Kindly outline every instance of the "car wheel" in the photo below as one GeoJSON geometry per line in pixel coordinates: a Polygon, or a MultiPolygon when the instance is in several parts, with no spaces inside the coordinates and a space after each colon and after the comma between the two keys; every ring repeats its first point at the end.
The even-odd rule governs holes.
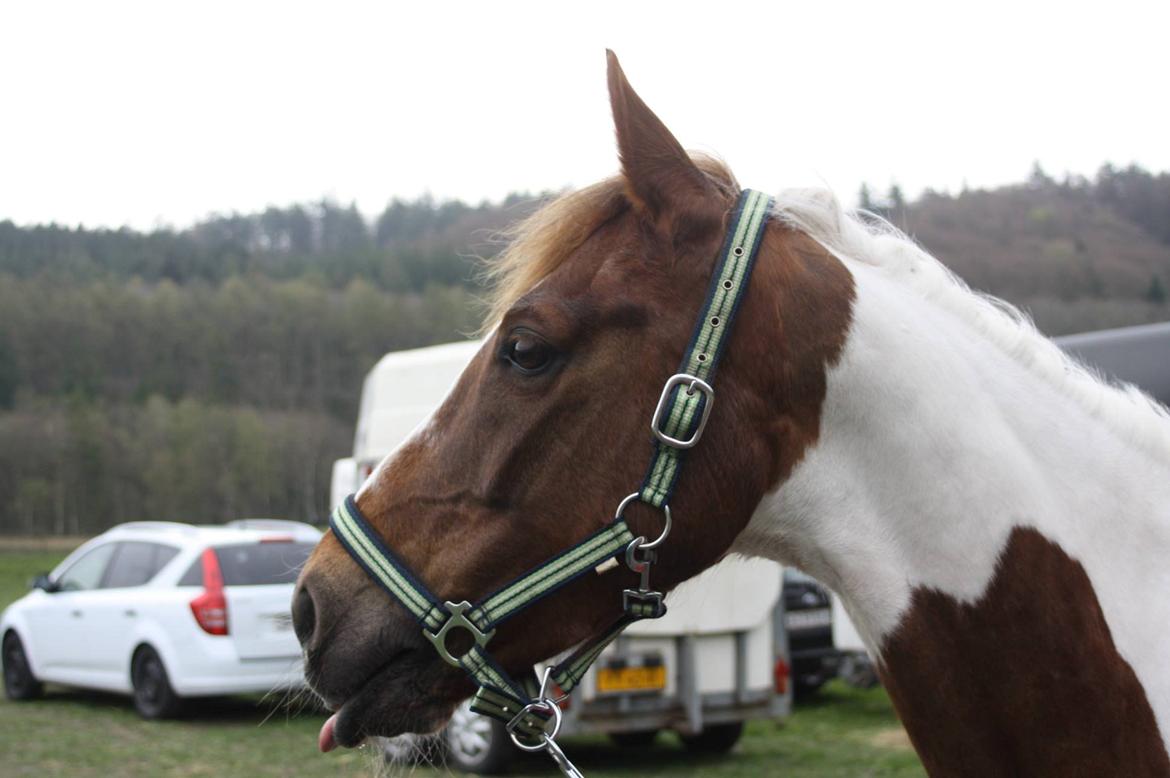
{"type": "Polygon", "coordinates": [[[659,732],[656,728],[651,730],[641,730],[635,731],[613,732],[608,733],[610,740],[617,745],[624,748],[637,748],[648,747],[653,743],[659,732]]]}
{"type": "Polygon", "coordinates": [[[132,662],[131,676],[133,689],[133,699],[135,708],[144,719],[162,719],[174,717],[182,708],[182,699],[175,692],[171,686],[163,663],[157,652],[151,646],[143,646],[136,653],[132,662]]]}
{"type": "Polygon", "coordinates": [[[470,707],[470,701],[466,701],[456,709],[442,736],[450,764],[461,771],[487,775],[500,773],[506,768],[514,753],[510,738],[502,723],[473,712],[470,707]]]}
{"type": "Polygon", "coordinates": [[[680,738],[688,750],[696,753],[719,754],[727,753],[739,740],[743,731],[743,723],[738,721],[733,723],[713,725],[706,727],[699,733],[695,735],[684,735],[680,734],[680,738]]]}
{"type": "Polygon", "coordinates": [[[5,691],[7,697],[12,700],[28,700],[37,698],[43,693],[43,687],[33,674],[19,637],[14,631],[9,631],[3,638],[2,657],[5,691]]]}

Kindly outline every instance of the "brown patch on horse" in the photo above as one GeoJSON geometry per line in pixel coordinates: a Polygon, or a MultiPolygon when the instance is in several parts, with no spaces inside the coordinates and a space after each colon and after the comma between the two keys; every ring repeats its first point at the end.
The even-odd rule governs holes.
{"type": "Polygon", "coordinates": [[[940,776],[1164,776],[1170,776],[1170,760],[1144,689],[1128,663],[1119,655],[1084,567],[1033,528],[1014,529],[986,594],[974,605],[963,604],[936,590],[917,589],[906,617],[884,645],[882,674],[884,682],[929,774],[940,776]]]}

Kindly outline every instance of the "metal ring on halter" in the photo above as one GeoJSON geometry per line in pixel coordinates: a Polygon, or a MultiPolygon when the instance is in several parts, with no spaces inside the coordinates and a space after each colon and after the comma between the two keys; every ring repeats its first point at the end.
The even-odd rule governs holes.
{"type": "MultiPolygon", "coordinates": [[[[663,505],[662,508],[665,518],[665,523],[662,533],[652,542],[643,542],[637,545],[643,549],[650,550],[655,548],[661,544],[669,534],[672,526],[672,520],[671,511],[669,505],[663,505]]],[[[629,495],[622,500],[618,507],[614,517],[615,521],[621,518],[628,504],[640,497],[640,492],[636,492],[629,495]]]]}
{"type": "Polygon", "coordinates": [[[526,705],[504,726],[514,744],[523,751],[530,752],[537,752],[545,750],[550,742],[555,739],[561,728],[563,720],[563,715],[560,707],[549,700],[539,699],[526,705]],[[553,718],[553,729],[551,733],[545,732],[541,734],[541,741],[535,745],[528,745],[522,742],[514,731],[515,727],[520,723],[523,717],[533,710],[551,710],[553,718]]]}

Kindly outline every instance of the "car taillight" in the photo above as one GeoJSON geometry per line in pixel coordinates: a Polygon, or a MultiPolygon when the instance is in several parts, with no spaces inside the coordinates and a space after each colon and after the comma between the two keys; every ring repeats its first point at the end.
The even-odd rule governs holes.
{"type": "Polygon", "coordinates": [[[201,559],[204,591],[189,603],[196,622],[206,632],[213,635],[228,635],[227,612],[227,605],[223,587],[223,580],[217,556],[212,548],[208,548],[203,553],[201,559]]]}
{"type": "Polygon", "coordinates": [[[790,674],[790,666],[784,658],[779,658],[776,662],[774,669],[774,684],[775,692],[782,695],[787,693],[790,674]]]}

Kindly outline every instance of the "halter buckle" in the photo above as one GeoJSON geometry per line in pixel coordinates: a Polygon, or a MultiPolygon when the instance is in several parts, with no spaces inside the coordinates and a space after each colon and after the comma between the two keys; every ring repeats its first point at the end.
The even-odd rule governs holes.
{"type": "Polygon", "coordinates": [[[456,667],[461,667],[460,658],[455,657],[446,649],[446,638],[449,631],[454,628],[463,628],[469,632],[478,646],[483,649],[495,633],[494,629],[484,633],[465,615],[473,606],[467,601],[456,603],[448,601],[443,604],[449,615],[440,628],[434,633],[430,633],[426,629],[422,630],[424,635],[434,646],[437,652],[444,661],[456,667]]]}
{"type": "Polygon", "coordinates": [[[714,390],[712,386],[698,377],[683,372],[670,377],[665,384],[654,412],[650,426],[653,434],[662,444],[678,449],[688,449],[696,445],[700,439],[707,424],[713,406],[714,390]],[[687,393],[692,394],[697,391],[706,396],[698,426],[688,440],[681,440],[671,437],[660,430],[660,422],[670,404],[670,396],[675,387],[684,384],[688,386],[687,393]]]}

